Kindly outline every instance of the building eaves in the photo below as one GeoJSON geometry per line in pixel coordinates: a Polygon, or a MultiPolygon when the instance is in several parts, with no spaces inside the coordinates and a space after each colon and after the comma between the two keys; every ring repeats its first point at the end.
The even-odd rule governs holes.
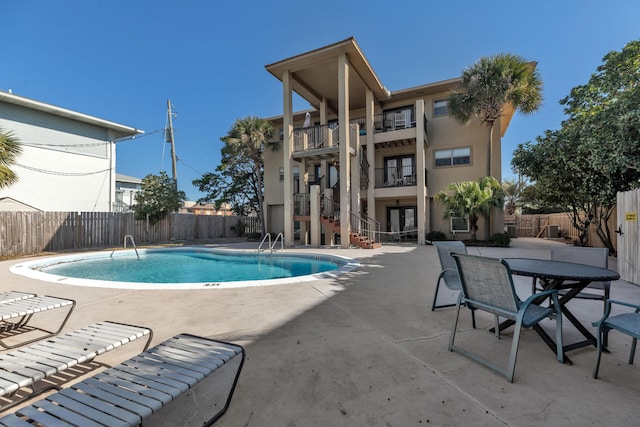
{"type": "Polygon", "coordinates": [[[59,116],[101,127],[112,130],[118,134],[118,137],[132,136],[144,133],[142,130],[102,119],[92,116],[67,109],[13,94],[8,92],[0,91],[0,102],[10,103],[34,110],[40,111],[59,116]]]}

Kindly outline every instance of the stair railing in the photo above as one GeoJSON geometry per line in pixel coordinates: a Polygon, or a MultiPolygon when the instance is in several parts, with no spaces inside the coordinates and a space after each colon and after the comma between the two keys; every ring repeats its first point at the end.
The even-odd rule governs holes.
{"type": "Polygon", "coordinates": [[[330,218],[339,218],[340,205],[330,198],[325,196],[321,197],[320,215],[330,218]]]}
{"type": "Polygon", "coordinates": [[[359,215],[351,212],[351,231],[356,233],[362,236],[366,236],[368,240],[372,243],[379,243],[380,241],[381,223],[371,218],[367,217],[362,217],[359,215]]]}

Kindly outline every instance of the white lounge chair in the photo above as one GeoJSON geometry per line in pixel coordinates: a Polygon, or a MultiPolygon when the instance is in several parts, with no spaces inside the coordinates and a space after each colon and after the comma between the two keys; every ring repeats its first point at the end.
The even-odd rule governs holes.
{"type": "Polygon", "coordinates": [[[28,399],[50,389],[59,388],[51,383],[41,381],[83,363],[91,362],[96,357],[140,338],[148,337],[144,349],[148,349],[152,336],[151,328],[105,321],[93,324],[52,338],[41,340],[37,343],[0,355],[0,397],[10,396],[17,391],[28,387],[32,390],[24,398],[0,407],[0,411],[4,411],[28,399]]]}
{"type": "Polygon", "coordinates": [[[0,305],[0,346],[6,349],[14,348],[59,334],[64,327],[75,307],[76,302],[70,299],[66,299],[49,296],[38,296],[33,294],[11,291],[0,298],[4,298],[0,305]],[[34,326],[30,323],[35,315],[48,311],[63,308],[67,308],[67,313],[57,327],[48,327],[34,326]],[[10,344],[7,342],[9,339],[22,334],[31,338],[10,344]],[[26,334],[34,331],[42,333],[26,334]]]}

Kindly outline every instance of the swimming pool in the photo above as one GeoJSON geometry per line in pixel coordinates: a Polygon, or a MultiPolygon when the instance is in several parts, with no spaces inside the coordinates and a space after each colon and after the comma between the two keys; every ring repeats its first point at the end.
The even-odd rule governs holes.
{"type": "Polygon", "coordinates": [[[358,263],[351,259],[334,255],[324,255],[300,253],[236,251],[197,247],[126,250],[85,253],[39,259],[18,264],[11,267],[10,272],[28,277],[51,282],[74,285],[134,289],[166,289],[223,288],[297,283],[335,276],[357,268],[358,263]]]}

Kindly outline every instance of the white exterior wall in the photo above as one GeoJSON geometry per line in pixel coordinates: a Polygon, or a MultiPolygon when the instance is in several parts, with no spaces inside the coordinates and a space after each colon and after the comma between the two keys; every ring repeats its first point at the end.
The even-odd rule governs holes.
{"type": "Polygon", "coordinates": [[[109,160],[75,154],[63,153],[53,150],[25,147],[18,161],[20,165],[61,172],[61,175],[47,173],[31,170],[18,166],[14,166],[14,170],[19,176],[18,183],[7,188],[0,189],[0,197],[9,197],[43,211],[111,211],[110,197],[113,193],[111,181],[112,172],[109,164],[109,160]],[[80,174],[96,171],[103,171],[89,175],[71,176],[69,174],[80,174]]]}
{"type": "Polygon", "coordinates": [[[20,141],[23,151],[12,168],[20,178],[16,184],[0,189],[0,198],[8,197],[42,211],[112,211],[115,203],[115,144],[110,142],[123,135],[106,127],[23,106],[0,102],[0,129],[11,132],[20,141]]]}

